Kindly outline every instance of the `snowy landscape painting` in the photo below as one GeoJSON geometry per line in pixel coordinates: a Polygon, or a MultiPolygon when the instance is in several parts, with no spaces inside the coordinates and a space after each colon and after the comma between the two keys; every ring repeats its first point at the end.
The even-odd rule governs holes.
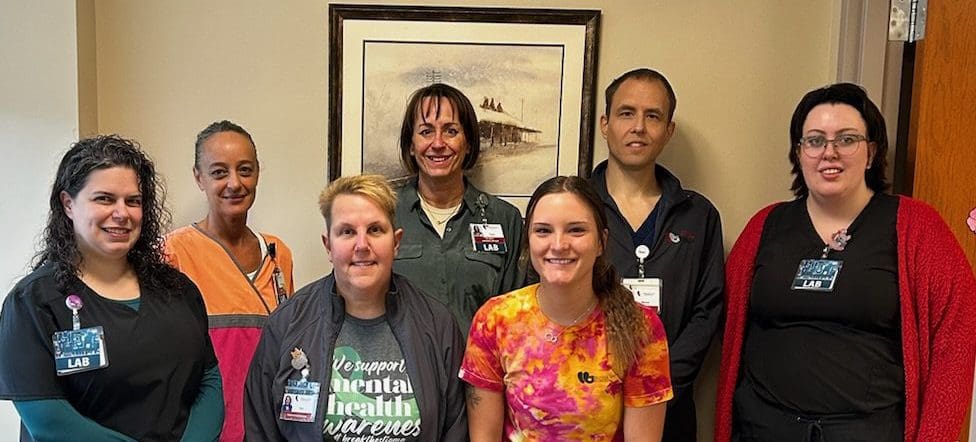
{"type": "Polygon", "coordinates": [[[399,161],[399,134],[407,101],[413,91],[436,82],[454,86],[468,97],[476,111],[481,152],[476,166],[465,174],[478,188],[503,198],[523,209],[534,187],[554,175],[589,175],[592,165],[592,138],[594,134],[595,79],[596,51],[600,12],[595,10],[563,10],[330,4],[328,179],[350,174],[381,173],[394,182],[408,178],[399,161]]]}

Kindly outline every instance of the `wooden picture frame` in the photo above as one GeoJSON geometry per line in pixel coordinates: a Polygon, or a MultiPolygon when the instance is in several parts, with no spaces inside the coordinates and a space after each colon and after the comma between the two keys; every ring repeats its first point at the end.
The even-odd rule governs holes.
{"type": "Polygon", "coordinates": [[[595,124],[595,90],[600,10],[440,7],[330,4],[328,180],[349,174],[382,173],[395,182],[405,178],[400,162],[399,133],[407,100],[413,91],[436,81],[458,87],[471,101],[478,115],[482,149],[477,165],[466,174],[480,189],[508,200],[523,209],[534,187],[555,174],[588,176],[592,168],[592,141],[595,124]]]}

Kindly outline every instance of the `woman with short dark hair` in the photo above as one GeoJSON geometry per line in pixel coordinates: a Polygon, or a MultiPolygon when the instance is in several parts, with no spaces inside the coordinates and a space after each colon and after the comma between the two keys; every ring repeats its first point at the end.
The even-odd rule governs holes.
{"type": "Polygon", "coordinates": [[[859,85],[841,83],[808,92],[797,106],[790,127],[789,158],[793,166],[795,200],[769,206],[753,217],[733,247],[726,267],[727,313],[716,417],[716,441],[814,440],[947,441],[957,438],[971,391],[976,342],[969,336],[976,325],[976,282],[960,246],[938,214],[921,201],[885,194],[886,127],[880,111],[859,85]]]}

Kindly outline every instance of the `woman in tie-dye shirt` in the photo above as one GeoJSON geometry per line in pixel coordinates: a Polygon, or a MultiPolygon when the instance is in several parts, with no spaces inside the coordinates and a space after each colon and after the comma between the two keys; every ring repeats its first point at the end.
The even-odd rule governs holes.
{"type": "Polygon", "coordinates": [[[665,402],[672,397],[665,330],[654,312],[637,304],[603,256],[607,238],[606,220],[599,198],[583,179],[576,177],[555,177],[542,184],[530,198],[522,243],[523,260],[527,255],[541,282],[489,300],[474,316],[460,377],[470,384],[467,402],[471,441],[549,441],[553,440],[660,441],[665,413],[665,402]]]}

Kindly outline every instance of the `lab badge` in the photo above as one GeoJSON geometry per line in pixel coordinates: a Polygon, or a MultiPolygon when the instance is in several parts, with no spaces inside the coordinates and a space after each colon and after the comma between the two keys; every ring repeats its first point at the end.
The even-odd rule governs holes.
{"type": "Polygon", "coordinates": [[[54,354],[57,376],[63,376],[107,367],[109,363],[105,346],[104,332],[102,326],[98,326],[75,330],[55,332],[53,336],[54,354]]]}
{"type": "Polygon", "coordinates": [[[496,224],[482,223],[480,224],[470,224],[470,229],[473,247],[475,251],[480,252],[494,253],[503,254],[507,252],[506,240],[504,234],[501,224],[496,224]]]}
{"type": "Polygon", "coordinates": [[[799,290],[829,292],[833,290],[835,282],[844,261],[824,259],[805,259],[800,262],[798,270],[792,285],[792,290],[799,290]]]}

